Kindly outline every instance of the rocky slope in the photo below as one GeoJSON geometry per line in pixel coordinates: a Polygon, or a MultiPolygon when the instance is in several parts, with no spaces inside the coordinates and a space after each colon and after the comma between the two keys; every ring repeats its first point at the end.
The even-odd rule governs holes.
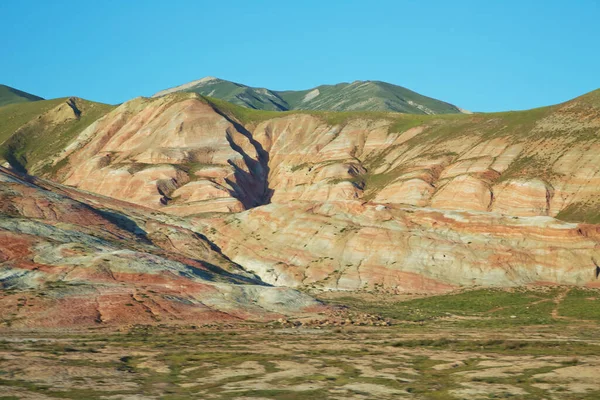
{"type": "Polygon", "coordinates": [[[600,257],[600,226],[568,223],[549,217],[518,217],[487,212],[445,210],[426,208],[405,208],[398,205],[381,205],[356,201],[338,202],[297,202],[273,204],[223,218],[194,221],[199,226],[207,226],[207,235],[233,260],[271,284],[296,287],[301,286],[338,290],[384,289],[399,292],[444,292],[466,286],[510,286],[534,284],[565,284],[599,286],[597,261],[600,257]]]}
{"type": "MultiPolygon", "coordinates": [[[[137,99],[122,105],[88,127],[50,161],[56,178],[65,184],[180,215],[222,211],[239,211],[270,203],[284,203],[295,200],[323,202],[357,200],[439,209],[495,212],[515,216],[549,216],[584,222],[594,222],[600,178],[597,131],[600,127],[600,109],[595,101],[597,92],[562,105],[524,112],[446,117],[417,117],[393,114],[350,114],[343,120],[335,120],[338,114],[291,113],[277,118],[259,113],[251,120],[236,116],[237,108],[226,109],[192,94],[180,94],[151,99],[137,99]]],[[[33,164],[30,169],[39,170],[39,165],[33,164]]]]}
{"type": "Polygon", "coordinates": [[[189,92],[224,100],[234,104],[253,109],[278,111],[301,110],[354,111],[389,111],[416,114],[437,114],[458,113],[465,112],[454,105],[418,94],[403,87],[379,81],[357,81],[350,83],[341,83],[333,85],[321,85],[312,89],[302,90],[275,91],[263,88],[255,88],[213,77],[207,77],[159,92],[152,97],[158,97],[177,92],[189,92]]]}
{"type": "Polygon", "coordinates": [[[184,216],[220,246],[224,254],[270,283],[345,289],[380,286],[392,289],[439,291],[466,285],[513,285],[541,282],[597,285],[598,241],[600,170],[600,90],[562,104],[528,111],[490,114],[432,116],[389,113],[259,112],[189,93],[175,93],[152,99],[137,98],[111,111],[77,135],[59,152],[44,161],[47,173],[40,170],[41,161],[29,166],[60,182],[178,216],[184,216]]]}
{"type": "Polygon", "coordinates": [[[77,191],[33,178],[26,180],[0,167],[0,294],[0,324],[14,328],[116,325],[138,323],[197,324],[212,321],[266,320],[318,308],[319,303],[291,289],[270,287],[220,254],[216,248],[202,236],[177,224],[155,218],[147,210],[77,191]]]}

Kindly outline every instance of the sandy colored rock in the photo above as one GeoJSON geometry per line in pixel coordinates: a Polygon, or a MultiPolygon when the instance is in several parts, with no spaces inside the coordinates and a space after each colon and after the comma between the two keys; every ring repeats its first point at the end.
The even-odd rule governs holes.
{"type": "Polygon", "coordinates": [[[421,179],[414,179],[404,180],[395,182],[387,186],[378,193],[373,201],[380,203],[389,203],[404,204],[418,206],[424,206],[428,204],[429,200],[435,189],[431,184],[421,179]]]}
{"type": "Polygon", "coordinates": [[[431,206],[435,208],[454,210],[463,210],[486,211],[492,202],[492,193],[488,185],[480,179],[467,175],[460,175],[444,183],[443,187],[436,192],[431,201],[431,206]]]}
{"type": "Polygon", "coordinates": [[[215,241],[224,255],[271,284],[299,286],[310,285],[344,290],[378,286],[404,291],[444,291],[463,285],[515,285],[540,282],[598,286],[595,271],[600,234],[597,222],[600,179],[600,146],[597,142],[600,114],[597,92],[556,106],[521,112],[420,118],[389,114],[341,116],[306,112],[236,116],[236,112],[189,93],[177,93],[151,99],[138,98],[123,104],[81,132],[53,161],[58,182],[181,217],[194,217],[191,228],[215,241]]]}
{"type": "Polygon", "coordinates": [[[531,180],[511,181],[499,184],[493,188],[494,198],[494,202],[491,208],[494,211],[510,215],[523,216],[549,215],[549,208],[554,192],[553,188],[548,186],[545,182],[536,179],[531,180]]]}
{"type": "Polygon", "coordinates": [[[218,252],[204,237],[184,227],[156,220],[147,210],[125,206],[106,198],[99,198],[54,184],[33,179],[29,184],[7,170],[0,169],[0,260],[2,267],[0,274],[3,290],[0,299],[0,320],[14,328],[147,324],[182,324],[203,321],[236,321],[248,319],[268,320],[310,309],[318,309],[320,304],[307,296],[286,288],[269,287],[218,252]],[[126,212],[105,208],[107,203],[126,212]],[[94,208],[97,201],[102,201],[104,208],[94,208]]]}
{"type": "Polygon", "coordinates": [[[598,257],[597,228],[562,222],[549,217],[512,217],[494,213],[405,208],[353,202],[318,204],[311,202],[295,202],[284,205],[273,204],[237,214],[226,219],[196,220],[200,224],[207,224],[208,236],[235,262],[243,265],[269,283],[290,286],[306,285],[341,290],[384,287],[403,292],[441,292],[465,285],[513,286],[546,282],[586,285],[596,285],[594,257],[598,257]]]}

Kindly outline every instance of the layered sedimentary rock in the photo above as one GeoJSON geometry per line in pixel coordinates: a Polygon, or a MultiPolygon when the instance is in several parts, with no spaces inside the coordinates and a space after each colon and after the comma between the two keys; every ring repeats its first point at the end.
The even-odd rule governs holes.
{"type": "Polygon", "coordinates": [[[76,192],[40,182],[47,190],[34,183],[29,183],[0,168],[0,289],[0,322],[14,328],[128,324],[135,323],[198,323],[252,319],[265,320],[316,308],[320,305],[309,297],[289,289],[270,287],[226,258],[202,236],[184,227],[153,219],[148,211],[112,202],[116,208],[128,210],[128,214],[105,208],[100,209],[89,205],[94,202],[111,204],[111,200],[98,198],[90,201],[85,193],[75,199],[71,198],[76,192]]]}
{"type": "Polygon", "coordinates": [[[542,180],[531,179],[529,180],[512,180],[496,185],[494,188],[495,197],[492,209],[495,211],[520,216],[548,215],[550,211],[550,204],[554,195],[554,188],[542,180]]]}
{"type": "Polygon", "coordinates": [[[375,284],[407,290],[443,290],[467,284],[508,285],[537,282],[594,284],[598,242],[594,227],[577,223],[599,222],[600,198],[600,92],[594,92],[564,104],[523,112],[425,117],[394,114],[259,113],[227,107],[192,94],[169,95],[155,99],[136,99],[118,107],[80,133],[53,161],[57,181],[174,215],[197,219],[191,228],[211,235],[225,254],[271,283],[291,285],[309,284],[346,289],[375,284]]]}
{"type": "Polygon", "coordinates": [[[455,116],[446,120],[393,115],[357,115],[341,122],[330,122],[321,116],[308,113],[286,115],[242,123],[232,113],[190,93],[151,99],[137,99],[120,106],[83,131],[53,162],[61,167],[57,176],[62,183],[179,215],[189,215],[207,212],[236,212],[269,203],[284,203],[295,200],[326,202],[360,199],[385,204],[403,204],[453,210],[491,211],[511,215],[557,215],[572,204],[589,203],[595,201],[600,181],[599,145],[597,138],[600,111],[588,97],[538,111],[492,115],[455,116]],[[419,126],[404,128],[402,124],[419,126]],[[582,115],[592,115],[584,121],[582,115]]]}
{"type": "Polygon", "coordinates": [[[283,205],[273,204],[224,218],[196,221],[212,226],[210,237],[236,262],[259,275],[266,281],[277,285],[296,286],[305,285],[328,289],[352,290],[383,287],[399,291],[418,292],[445,291],[470,285],[499,286],[513,286],[526,284],[553,283],[599,286],[596,260],[600,259],[600,227],[593,225],[566,223],[550,217],[516,217],[486,212],[437,210],[428,208],[404,208],[356,202],[334,203],[294,202],[283,205]]]}
{"type": "Polygon", "coordinates": [[[122,105],[89,127],[58,156],[60,160],[68,160],[69,167],[61,171],[61,181],[65,184],[157,209],[167,205],[180,195],[188,213],[207,211],[236,211],[262,204],[267,201],[267,166],[258,146],[244,129],[220,115],[209,105],[196,99],[174,97],[151,101],[138,99],[122,105]],[[212,191],[208,194],[204,193],[207,189],[212,191]]]}

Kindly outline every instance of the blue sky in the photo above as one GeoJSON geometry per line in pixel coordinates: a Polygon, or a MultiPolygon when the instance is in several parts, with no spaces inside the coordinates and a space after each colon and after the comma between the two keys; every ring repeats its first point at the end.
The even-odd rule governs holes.
{"type": "Polygon", "coordinates": [[[47,98],[73,96],[109,103],[118,103],[206,76],[215,76],[251,85],[279,90],[309,88],[320,84],[359,80],[384,80],[477,112],[529,108],[562,102],[600,87],[600,2],[595,0],[447,1],[337,1],[333,0],[273,1],[185,1],[119,0],[85,1],[7,0],[0,2],[0,42],[3,58],[0,64],[0,82],[47,98]]]}

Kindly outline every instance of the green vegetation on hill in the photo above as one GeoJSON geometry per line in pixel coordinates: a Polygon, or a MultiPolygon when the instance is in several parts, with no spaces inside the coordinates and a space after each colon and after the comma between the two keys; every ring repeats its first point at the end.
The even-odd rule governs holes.
{"type": "Polygon", "coordinates": [[[401,132],[409,128],[423,124],[430,121],[435,121],[439,118],[444,119],[467,117],[468,116],[463,114],[441,115],[430,116],[378,111],[347,111],[343,112],[337,111],[309,110],[271,111],[252,109],[237,105],[224,100],[207,96],[200,96],[201,99],[214,107],[219,112],[233,118],[243,125],[251,128],[257,124],[271,119],[297,115],[309,115],[320,119],[331,126],[336,125],[344,125],[353,120],[388,120],[390,123],[390,132],[401,132]]]}
{"type": "Polygon", "coordinates": [[[265,89],[258,89],[252,88],[239,84],[227,81],[220,81],[217,83],[211,84],[196,90],[189,90],[196,93],[230,101],[231,103],[246,107],[253,109],[264,110],[270,110],[283,111],[288,109],[287,104],[280,98],[270,91],[265,89]]]}
{"type": "Polygon", "coordinates": [[[593,224],[600,224],[600,201],[596,198],[585,202],[573,203],[561,211],[556,217],[557,218],[569,222],[585,222],[593,224]]]}
{"type": "Polygon", "coordinates": [[[351,83],[342,83],[334,85],[323,85],[312,89],[297,91],[275,91],[263,88],[254,88],[241,84],[215,78],[205,78],[198,81],[157,93],[159,95],[169,92],[178,91],[190,92],[227,101],[236,105],[252,109],[271,111],[310,110],[335,111],[373,111],[396,112],[415,114],[437,114],[458,113],[462,112],[455,106],[432,98],[424,96],[400,86],[378,81],[358,81],[351,83]]]}
{"type": "Polygon", "coordinates": [[[393,300],[393,296],[388,300],[371,301],[356,297],[342,295],[328,302],[347,306],[353,311],[379,314],[386,318],[424,325],[433,325],[445,324],[464,327],[503,328],[531,325],[561,325],[576,322],[600,322],[600,313],[597,307],[600,291],[596,289],[561,287],[532,287],[507,289],[495,288],[466,290],[461,292],[426,297],[404,301],[393,300]]]}
{"type": "Polygon", "coordinates": [[[390,121],[403,120],[406,115],[395,113],[368,111],[336,112],[308,110],[303,110],[283,111],[285,112],[259,110],[243,107],[214,97],[200,96],[203,100],[214,107],[216,111],[236,120],[244,126],[251,127],[257,124],[271,119],[297,115],[310,115],[320,119],[331,125],[342,125],[352,120],[361,119],[374,120],[389,119],[390,121]]]}
{"type": "Polygon", "coordinates": [[[269,110],[258,110],[241,106],[218,98],[200,95],[200,98],[207,103],[213,106],[216,111],[236,120],[243,125],[255,124],[274,118],[282,117],[294,114],[294,112],[281,112],[269,110]]]}
{"type": "MultiPolygon", "coordinates": [[[[33,166],[46,164],[51,161],[51,157],[65,148],[69,142],[88,126],[114,108],[113,106],[75,98],[71,99],[62,98],[44,101],[16,104],[0,107],[0,118],[3,122],[0,126],[0,161],[5,160],[9,161],[13,167],[24,172],[36,172],[31,170],[33,166]],[[54,118],[54,113],[65,112],[73,117],[63,120],[54,118]]],[[[45,166],[46,172],[50,172],[47,166],[45,166]]]]}
{"type": "Polygon", "coordinates": [[[6,106],[0,107],[0,145],[4,143],[17,129],[34,119],[65,101],[65,99],[55,99],[51,100],[47,100],[32,102],[12,104],[6,106]]]}
{"type": "Polygon", "coordinates": [[[11,104],[43,100],[43,98],[21,91],[5,85],[0,85],[0,107],[11,104]]]}
{"type": "Polygon", "coordinates": [[[310,90],[277,92],[289,104],[291,109],[345,111],[387,111],[414,114],[442,114],[461,113],[458,108],[448,103],[424,96],[400,86],[378,81],[359,81],[351,83],[345,83],[334,85],[323,85],[310,90]]]}

